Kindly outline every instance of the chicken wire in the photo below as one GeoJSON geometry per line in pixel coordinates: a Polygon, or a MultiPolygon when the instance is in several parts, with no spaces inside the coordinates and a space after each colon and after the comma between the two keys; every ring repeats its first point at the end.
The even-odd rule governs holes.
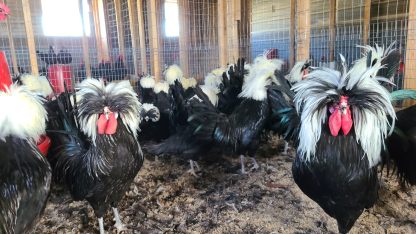
{"type": "MultiPolygon", "coordinates": [[[[218,0],[156,0],[157,29],[159,37],[157,43],[161,72],[167,65],[176,64],[181,65],[181,53],[187,55],[188,74],[201,80],[207,72],[221,65],[219,60],[218,7],[218,0]],[[165,14],[165,1],[184,6],[180,11],[185,15],[185,34],[169,37],[165,35],[165,22],[171,20],[165,14]],[[187,37],[187,43],[185,47],[180,46],[181,37],[187,37]]],[[[237,40],[230,40],[230,35],[227,35],[227,51],[228,61],[236,61],[235,50],[239,51],[237,55],[250,61],[255,57],[266,52],[289,63],[290,49],[290,30],[294,30],[296,35],[296,28],[291,28],[290,24],[291,0],[251,0],[241,1],[240,18],[235,25],[228,19],[233,13],[230,6],[232,1],[226,1],[227,28],[237,27],[237,40]]],[[[364,29],[363,25],[365,0],[336,0],[335,39],[331,38],[329,24],[331,0],[310,0],[310,32],[309,57],[313,59],[313,66],[329,66],[330,62],[339,62],[339,53],[343,54],[350,63],[361,56],[361,49],[355,46],[363,43],[364,29]],[[330,61],[331,56],[329,45],[330,40],[335,40],[334,61],[330,61]]],[[[137,46],[133,48],[131,27],[129,19],[128,0],[119,0],[122,29],[117,28],[115,0],[103,0],[104,6],[110,62],[114,63],[121,54],[118,30],[123,30],[124,62],[128,74],[142,74],[146,69],[148,74],[155,74],[150,55],[154,52],[150,45],[152,40],[150,29],[148,9],[149,0],[140,0],[143,6],[143,12],[137,12],[137,1],[132,1],[135,15],[143,15],[147,68],[142,67],[141,50],[139,44],[139,39],[135,39],[137,46]],[[134,70],[133,57],[137,57],[137,71],[134,70]]],[[[405,70],[415,75],[414,68],[405,68],[406,60],[406,49],[415,49],[406,45],[408,32],[408,24],[409,0],[372,0],[368,44],[377,44],[387,45],[394,41],[402,56],[402,66],[396,77],[397,88],[403,88],[405,70]]],[[[77,36],[67,37],[57,37],[45,36],[42,21],[43,14],[40,0],[30,1],[33,28],[36,50],[47,52],[51,45],[57,52],[61,49],[67,49],[72,54],[71,71],[73,76],[79,80],[84,79],[85,73],[82,45],[82,37],[77,36]]],[[[30,72],[29,54],[23,17],[21,1],[6,1],[12,12],[9,18],[18,66],[23,70],[30,72]]],[[[90,64],[94,69],[100,62],[97,57],[97,46],[92,16],[89,11],[91,33],[88,39],[90,64]]],[[[0,49],[4,51],[11,68],[11,52],[6,23],[1,23],[0,49]]],[[[39,71],[47,65],[38,58],[39,71]]],[[[139,25],[136,19],[132,28],[138,29],[139,25]]],[[[296,36],[295,45],[300,40],[296,36]]]]}

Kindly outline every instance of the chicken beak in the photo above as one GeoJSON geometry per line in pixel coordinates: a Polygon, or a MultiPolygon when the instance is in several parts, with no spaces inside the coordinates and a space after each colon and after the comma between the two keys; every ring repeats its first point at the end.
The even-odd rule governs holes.
{"type": "Polygon", "coordinates": [[[109,121],[109,115],[110,111],[108,107],[104,107],[104,111],[103,111],[107,121],[108,119],[109,121]]]}

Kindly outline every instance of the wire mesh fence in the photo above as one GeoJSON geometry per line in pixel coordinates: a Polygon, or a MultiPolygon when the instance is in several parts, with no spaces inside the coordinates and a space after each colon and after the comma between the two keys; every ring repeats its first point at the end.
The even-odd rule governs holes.
{"type": "MultiPolygon", "coordinates": [[[[84,20],[88,18],[87,31],[88,58],[90,63],[92,76],[112,79],[127,79],[127,75],[154,74],[158,71],[160,76],[167,65],[178,64],[184,68],[186,76],[195,77],[200,80],[211,70],[224,65],[220,55],[225,54],[227,62],[236,61],[238,57],[245,57],[249,62],[255,57],[266,52],[269,56],[283,59],[289,67],[292,42],[295,54],[302,39],[299,35],[299,19],[303,21],[304,14],[310,14],[308,45],[309,51],[308,57],[313,58],[313,66],[334,66],[339,60],[338,54],[343,54],[350,63],[361,56],[361,49],[355,45],[368,44],[387,45],[395,41],[396,47],[401,53],[402,64],[396,76],[397,88],[409,87],[406,82],[413,82],[416,78],[414,67],[405,67],[407,63],[413,62],[415,58],[406,56],[406,52],[414,51],[415,30],[409,30],[409,26],[416,19],[409,19],[409,0],[372,0],[370,8],[366,8],[367,0],[310,0],[308,12],[299,12],[300,6],[296,6],[294,20],[291,15],[294,0],[271,0],[223,1],[221,7],[219,0],[137,0],[100,0],[103,6],[105,39],[108,50],[108,56],[99,55],[101,35],[96,35],[100,26],[94,17],[91,6],[96,0],[83,0],[84,20]],[[227,29],[224,36],[219,24],[222,16],[227,29]],[[295,41],[291,40],[291,33],[295,35],[295,41]],[[406,71],[408,76],[409,81],[404,79],[406,71]],[[220,49],[225,45],[225,53],[220,49]],[[368,20],[369,27],[364,26],[368,20]],[[156,65],[155,56],[159,61],[156,65]]],[[[33,30],[39,72],[49,76],[51,64],[47,64],[40,54],[49,54],[52,47],[55,53],[68,52],[73,60],[68,64],[70,75],[77,81],[84,79],[87,75],[83,47],[82,33],[72,33],[72,35],[56,35],[48,34],[47,26],[57,31],[66,27],[65,18],[71,14],[72,25],[80,22],[81,15],[77,1],[59,1],[72,3],[67,5],[51,0],[34,0],[30,2],[31,14],[31,26],[33,30]]],[[[17,70],[31,72],[31,65],[24,19],[22,1],[5,1],[12,11],[8,18],[9,30],[6,22],[0,24],[0,49],[5,52],[11,71],[17,70]],[[12,59],[15,55],[17,63],[14,69],[12,59]]]]}

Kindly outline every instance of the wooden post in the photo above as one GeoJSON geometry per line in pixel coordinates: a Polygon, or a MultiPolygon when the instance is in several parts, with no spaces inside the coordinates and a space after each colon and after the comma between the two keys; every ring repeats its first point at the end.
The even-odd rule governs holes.
{"type": "Polygon", "coordinates": [[[89,54],[89,50],[88,39],[86,34],[86,30],[84,22],[84,12],[83,1],[81,0],[78,1],[79,7],[78,5],[81,19],[82,29],[83,34],[82,39],[83,57],[86,73],[87,78],[88,78],[92,77],[90,63],[89,54]]]}
{"type": "Polygon", "coordinates": [[[310,1],[312,0],[297,0],[297,25],[298,23],[297,32],[297,42],[296,61],[299,61],[309,59],[310,37],[310,1]]]}
{"type": "Polygon", "coordinates": [[[11,29],[10,22],[7,18],[6,21],[6,23],[8,34],[9,43],[11,55],[12,61],[12,65],[14,74],[19,74],[18,66],[17,61],[16,51],[15,49],[13,35],[11,29]]]}
{"type": "Polygon", "coordinates": [[[219,60],[220,66],[226,65],[228,61],[227,54],[227,41],[226,14],[226,10],[227,2],[221,0],[217,2],[218,20],[218,25],[219,55],[219,60]]]}
{"type": "Polygon", "coordinates": [[[37,60],[35,43],[32,24],[30,7],[30,3],[29,0],[22,0],[22,4],[25,28],[27,37],[28,48],[29,52],[29,56],[31,67],[31,71],[33,75],[38,76],[39,74],[37,60]]]}
{"type": "Polygon", "coordinates": [[[230,58],[234,63],[239,57],[239,45],[240,47],[239,38],[239,24],[241,21],[241,0],[230,0],[229,3],[230,8],[229,8],[231,12],[229,12],[230,17],[229,22],[232,25],[229,25],[231,30],[228,36],[229,36],[229,40],[231,48],[231,59],[230,57],[227,62],[230,62],[230,58]]]}
{"type": "Polygon", "coordinates": [[[335,52],[336,32],[336,21],[337,5],[336,7],[337,0],[330,0],[329,20],[329,30],[330,34],[329,43],[329,62],[333,62],[335,59],[335,52]]]}
{"type": "Polygon", "coordinates": [[[289,56],[289,68],[291,68],[294,66],[295,62],[295,56],[296,54],[295,47],[296,23],[296,0],[290,0],[290,27],[289,31],[290,35],[289,56]]]}
{"type": "Polygon", "coordinates": [[[121,8],[121,1],[119,0],[114,0],[115,13],[116,19],[117,32],[118,38],[119,53],[124,59],[125,57],[125,50],[124,31],[123,22],[121,8]]]}
{"type": "Polygon", "coordinates": [[[107,37],[107,31],[105,19],[103,0],[93,0],[91,3],[91,8],[93,16],[95,32],[95,37],[97,45],[97,55],[98,61],[108,61],[109,59],[109,51],[107,37]]]}
{"type": "Polygon", "coordinates": [[[138,42],[137,44],[138,37],[136,27],[136,17],[135,10],[134,5],[133,7],[134,1],[132,0],[128,0],[128,7],[129,19],[129,23],[131,35],[132,46],[132,50],[134,69],[134,74],[138,75],[138,64],[136,51],[138,42]]]}
{"type": "Polygon", "coordinates": [[[145,36],[144,25],[143,4],[142,0],[137,0],[137,4],[138,24],[139,41],[140,47],[140,55],[142,72],[146,74],[148,73],[147,68],[147,60],[146,51],[145,36]]]}
{"type": "Polygon", "coordinates": [[[370,24],[371,6],[371,0],[365,0],[364,11],[363,28],[362,40],[362,44],[364,45],[368,44],[369,35],[370,29],[370,24]]]}
{"type": "MultiPolygon", "coordinates": [[[[416,0],[410,0],[409,5],[409,14],[407,31],[406,54],[405,66],[405,70],[404,89],[416,89],[416,0]]],[[[415,104],[414,100],[412,103],[415,104]]]]}
{"type": "Polygon", "coordinates": [[[180,66],[184,74],[184,78],[189,76],[189,65],[188,67],[189,60],[189,55],[188,46],[189,37],[188,39],[189,33],[188,19],[189,15],[186,13],[189,12],[188,1],[186,0],[180,0],[178,1],[179,19],[179,34],[180,66]]]}
{"type": "Polygon", "coordinates": [[[156,82],[160,80],[161,76],[160,66],[159,47],[159,35],[158,30],[159,26],[158,26],[156,1],[148,1],[148,18],[150,33],[150,44],[151,54],[150,52],[153,69],[153,73],[155,77],[156,82]]]}

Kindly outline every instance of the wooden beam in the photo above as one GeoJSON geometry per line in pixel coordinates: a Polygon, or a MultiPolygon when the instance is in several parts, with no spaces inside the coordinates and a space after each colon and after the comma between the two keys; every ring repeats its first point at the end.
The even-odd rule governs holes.
{"type": "Polygon", "coordinates": [[[151,54],[150,52],[153,69],[153,74],[155,78],[156,81],[159,81],[161,77],[160,62],[160,56],[159,51],[160,53],[159,42],[159,34],[158,30],[159,26],[158,22],[157,11],[156,1],[148,1],[148,18],[150,33],[150,44],[151,54]]]}
{"type": "Polygon", "coordinates": [[[188,20],[189,14],[186,13],[189,12],[188,0],[180,0],[178,1],[179,19],[179,37],[180,59],[180,66],[183,71],[184,77],[188,77],[189,75],[189,65],[188,67],[189,59],[189,53],[188,49],[189,45],[189,18],[188,20]]]}
{"type": "Polygon", "coordinates": [[[137,0],[137,4],[138,24],[138,28],[139,38],[140,50],[141,68],[143,73],[147,74],[148,73],[147,66],[146,45],[145,40],[145,33],[144,29],[145,29],[144,23],[143,4],[142,0],[137,0]]]}
{"type": "Polygon", "coordinates": [[[290,35],[289,56],[289,68],[291,68],[294,66],[295,62],[295,56],[296,54],[295,47],[296,23],[296,0],[290,0],[290,27],[289,31],[290,35]]]}
{"type": "Polygon", "coordinates": [[[297,43],[296,60],[299,61],[309,59],[310,39],[310,3],[311,0],[297,0],[297,25],[298,23],[297,32],[297,43]]]}
{"type": "Polygon", "coordinates": [[[218,20],[218,37],[219,43],[218,41],[219,47],[219,65],[221,66],[226,65],[228,61],[227,54],[227,35],[226,14],[226,10],[227,2],[222,0],[217,2],[218,20]]]}
{"type": "Polygon", "coordinates": [[[30,1],[28,0],[22,0],[22,4],[25,28],[26,32],[28,48],[29,52],[29,56],[31,67],[31,73],[36,76],[39,75],[37,60],[35,42],[33,31],[33,27],[32,23],[30,7],[30,1]]]}
{"type": "MultiPolygon", "coordinates": [[[[409,0],[409,15],[408,20],[406,50],[405,70],[404,89],[416,89],[416,0],[409,0]]],[[[415,101],[406,103],[409,105],[416,102],[415,101]]]]}
{"type": "Polygon", "coordinates": [[[368,44],[369,35],[370,31],[370,25],[371,7],[371,0],[365,0],[364,5],[364,12],[363,25],[362,44],[364,45],[368,44]]]}
{"type": "Polygon", "coordinates": [[[107,30],[105,18],[104,7],[103,0],[93,0],[91,3],[91,9],[93,16],[95,33],[95,37],[97,45],[97,57],[98,61],[108,61],[110,56],[109,55],[108,41],[107,34],[107,30]]]}
{"type": "Polygon", "coordinates": [[[134,0],[128,0],[128,5],[129,23],[131,35],[132,46],[132,50],[134,69],[134,74],[138,75],[138,62],[136,50],[137,50],[138,38],[138,34],[136,28],[136,24],[137,20],[136,18],[137,14],[135,12],[134,4],[134,0]]]}
{"type": "Polygon", "coordinates": [[[329,40],[329,62],[333,62],[335,59],[335,51],[336,31],[336,22],[337,4],[337,0],[330,0],[329,19],[329,31],[330,35],[329,40]]]}
{"type": "Polygon", "coordinates": [[[78,3],[79,10],[81,19],[82,29],[83,34],[82,38],[83,58],[85,66],[87,79],[88,78],[92,77],[91,70],[89,55],[89,49],[88,38],[86,34],[86,30],[84,22],[85,22],[84,17],[84,13],[83,0],[79,0],[78,3]]]}
{"type": "Polygon", "coordinates": [[[239,57],[239,45],[240,47],[239,38],[239,25],[241,18],[241,0],[229,0],[229,6],[230,12],[226,14],[230,16],[228,20],[229,24],[230,31],[228,31],[228,35],[230,44],[231,53],[227,61],[228,62],[232,61],[236,61],[239,57]]]}
{"type": "Polygon", "coordinates": [[[124,32],[124,28],[122,16],[121,7],[121,1],[119,0],[114,0],[114,2],[116,21],[117,30],[118,40],[119,52],[122,57],[125,58],[125,47],[124,32]]]}

